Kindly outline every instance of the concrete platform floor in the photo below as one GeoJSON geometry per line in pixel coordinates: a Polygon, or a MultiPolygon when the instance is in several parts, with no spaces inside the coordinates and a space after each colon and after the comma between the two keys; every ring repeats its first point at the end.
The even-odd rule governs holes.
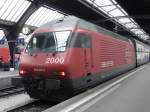
{"type": "Polygon", "coordinates": [[[133,76],[122,82],[117,89],[111,92],[104,97],[88,108],[83,111],[84,112],[150,112],[150,65],[146,65],[145,68],[138,72],[133,76]]]}
{"type": "Polygon", "coordinates": [[[11,78],[14,77],[18,76],[18,71],[0,71],[0,89],[8,87],[12,86],[11,85],[11,78]]]}

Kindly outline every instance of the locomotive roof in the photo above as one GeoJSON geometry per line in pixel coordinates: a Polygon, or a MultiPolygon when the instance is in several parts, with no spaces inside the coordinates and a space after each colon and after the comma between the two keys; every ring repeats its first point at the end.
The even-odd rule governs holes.
{"type": "Polygon", "coordinates": [[[63,28],[67,28],[72,29],[76,26],[79,19],[79,18],[72,16],[68,16],[70,17],[63,17],[52,21],[45,24],[40,27],[41,28],[50,28],[48,27],[53,28],[59,28],[57,29],[63,28]]]}
{"type": "Polygon", "coordinates": [[[48,28],[52,28],[53,30],[53,28],[58,30],[61,29],[65,29],[67,28],[71,30],[75,28],[77,26],[78,28],[82,28],[97,32],[102,33],[106,35],[112,36],[112,37],[123,40],[127,41],[130,40],[126,37],[125,37],[113,32],[99,26],[93,24],[82,19],[72,16],[66,16],[68,17],[63,17],[52,21],[45,24],[40,27],[39,29],[48,28]]]}

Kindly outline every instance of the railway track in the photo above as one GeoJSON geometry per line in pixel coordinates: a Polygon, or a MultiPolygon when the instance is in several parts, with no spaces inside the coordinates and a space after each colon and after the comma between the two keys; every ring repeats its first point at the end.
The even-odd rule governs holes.
{"type": "Polygon", "coordinates": [[[30,103],[21,107],[19,107],[15,109],[8,111],[9,112],[40,112],[46,110],[46,109],[51,107],[57,104],[53,102],[50,102],[38,100],[37,101],[30,103]]]}
{"type": "Polygon", "coordinates": [[[7,88],[0,89],[0,112],[6,111],[11,112],[40,112],[46,110],[46,109],[51,107],[56,104],[58,103],[45,101],[31,99],[28,97],[27,97],[26,93],[22,93],[24,92],[24,88],[12,86],[11,87],[7,87],[7,88]],[[1,105],[1,102],[5,102],[7,104],[9,105],[1,105]],[[17,102],[19,101],[20,103],[15,103],[16,102],[15,100],[17,99],[17,102]],[[16,97],[16,95],[19,96],[21,97],[16,97]],[[15,102],[13,103],[9,103],[11,102],[15,102]],[[25,97],[27,98],[24,98],[25,97]]]}
{"type": "Polygon", "coordinates": [[[2,97],[14,94],[19,93],[24,91],[24,88],[23,87],[19,87],[12,86],[10,87],[5,88],[1,89],[0,90],[0,97],[2,97]]]}

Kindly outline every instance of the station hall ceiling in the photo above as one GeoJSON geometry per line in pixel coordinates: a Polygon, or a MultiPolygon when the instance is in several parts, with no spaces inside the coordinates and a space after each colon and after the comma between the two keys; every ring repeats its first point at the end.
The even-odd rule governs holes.
{"type": "Polygon", "coordinates": [[[140,25],[142,29],[148,33],[150,36],[150,0],[116,0],[118,3],[119,4],[125,9],[123,10],[126,10],[130,16],[130,17],[134,18],[135,21],[140,25]]]}
{"type": "Polygon", "coordinates": [[[0,0],[0,27],[7,27],[12,26],[16,24],[20,24],[18,26],[25,24],[31,27],[38,27],[43,24],[49,21],[65,16],[70,15],[74,15],[96,24],[123,35],[133,36],[133,37],[142,41],[150,44],[149,40],[150,30],[150,15],[149,17],[150,11],[150,1],[146,0],[139,1],[135,0],[0,0]],[[32,4],[35,8],[32,9],[32,4]],[[28,12],[31,11],[31,13],[28,12]],[[29,14],[24,14],[27,13],[29,14]]]}
{"type": "MultiPolygon", "coordinates": [[[[139,39],[141,39],[149,43],[149,38],[150,40],[149,33],[150,32],[145,31],[145,27],[144,27],[140,25],[139,24],[135,19],[136,18],[142,18],[142,20],[144,16],[142,15],[133,16],[128,13],[129,12],[125,10],[122,6],[122,5],[119,4],[118,1],[114,0],[104,0],[106,1],[102,0],[83,0],[85,1],[92,5],[92,7],[93,7],[101,11],[106,14],[109,18],[105,19],[108,20],[114,20],[114,22],[121,25],[125,31],[127,31],[131,33],[133,35],[126,35],[131,37],[135,36],[139,39]]],[[[124,2],[126,3],[125,0],[124,2]]],[[[132,6],[133,8],[133,3],[132,6]]],[[[136,1],[135,2],[136,4],[136,1]]]]}

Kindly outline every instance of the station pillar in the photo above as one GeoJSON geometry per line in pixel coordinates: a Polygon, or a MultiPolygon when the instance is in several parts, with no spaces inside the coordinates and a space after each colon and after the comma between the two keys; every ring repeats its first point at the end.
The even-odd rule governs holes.
{"type": "Polygon", "coordinates": [[[18,36],[17,32],[15,31],[17,30],[12,29],[14,30],[9,30],[5,31],[5,35],[7,39],[9,47],[10,53],[10,67],[14,68],[14,59],[15,59],[14,55],[15,51],[14,53],[15,49],[15,42],[18,36]]]}

